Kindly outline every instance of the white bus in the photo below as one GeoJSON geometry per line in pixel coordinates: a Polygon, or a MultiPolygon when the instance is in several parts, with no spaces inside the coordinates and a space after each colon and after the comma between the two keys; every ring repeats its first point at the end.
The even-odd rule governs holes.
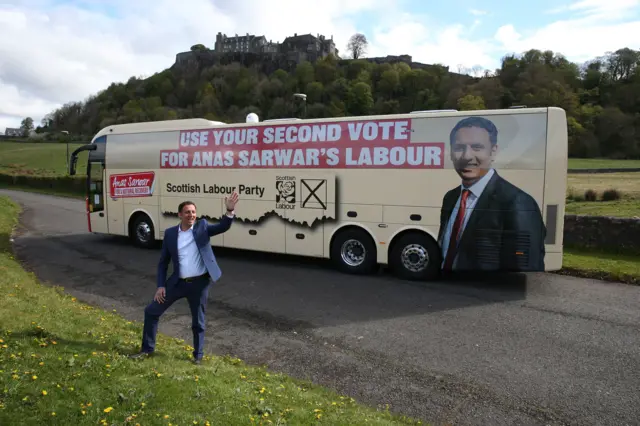
{"type": "Polygon", "coordinates": [[[113,125],[100,130],[90,143],[72,153],[69,174],[74,175],[79,151],[88,151],[87,180],[87,216],[89,232],[129,236],[138,246],[149,247],[162,238],[165,229],[176,224],[179,202],[194,201],[199,216],[214,222],[224,214],[223,198],[235,190],[241,195],[232,229],[211,239],[214,246],[326,258],[331,258],[342,272],[369,273],[379,264],[388,265],[401,278],[425,280],[435,279],[441,271],[553,271],[562,267],[568,141],[566,113],[560,108],[519,108],[460,112],[453,110],[425,111],[393,115],[306,119],[255,120],[255,114],[248,115],[246,123],[225,123],[200,119],[190,119],[113,125]]]}

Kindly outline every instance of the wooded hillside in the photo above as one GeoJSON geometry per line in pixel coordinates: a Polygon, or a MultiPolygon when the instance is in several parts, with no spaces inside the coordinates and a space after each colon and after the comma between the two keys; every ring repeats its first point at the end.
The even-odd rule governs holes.
{"type": "Polygon", "coordinates": [[[308,95],[306,114],[308,118],[408,112],[414,110],[455,108],[459,110],[492,109],[520,105],[529,107],[556,106],[564,108],[569,115],[570,157],[640,158],[640,51],[624,48],[593,60],[582,66],[570,62],[558,53],[534,50],[504,57],[500,68],[479,78],[449,72],[448,67],[436,66],[412,69],[407,63],[379,64],[362,59],[347,61],[329,57],[314,64],[307,62],[299,64],[289,72],[280,69],[266,75],[262,66],[246,66],[236,63],[226,65],[198,63],[171,67],[146,79],[131,78],[127,83],[113,83],[107,89],[84,101],[67,104],[47,116],[38,131],[65,130],[88,139],[102,127],[116,123],[198,117],[231,122],[243,122],[247,113],[256,112],[261,119],[290,117],[295,114],[292,95],[298,91],[308,95]]]}

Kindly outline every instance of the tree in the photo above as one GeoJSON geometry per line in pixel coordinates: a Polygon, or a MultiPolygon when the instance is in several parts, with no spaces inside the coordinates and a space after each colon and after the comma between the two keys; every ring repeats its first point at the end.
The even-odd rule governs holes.
{"type": "MultiPolygon", "coordinates": [[[[569,139],[569,155],[585,158],[598,156],[640,158],[640,51],[622,47],[578,66],[557,52],[532,49],[523,53],[505,55],[498,69],[482,71],[478,66],[467,71],[460,66],[460,75],[439,64],[413,66],[403,62],[376,63],[362,58],[367,42],[363,35],[355,34],[348,45],[358,59],[343,61],[330,57],[296,64],[277,56],[267,59],[251,57],[225,62],[204,59],[194,64],[176,64],[145,79],[134,78],[111,84],[102,91],[79,102],[70,102],[46,115],[40,131],[60,132],[64,130],[87,139],[105,126],[129,122],[202,117],[228,122],[244,121],[247,111],[258,112],[262,119],[290,117],[294,115],[293,93],[307,93],[307,118],[359,116],[365,114],[393,114],[421,110],[455,109],[462,110],[501,109],[516,105],[535,107],[559,106],[566,110],[569,139]]],[[[27,120],[22,127],[30,127],[27,120]]]]}
{"type": "Polygon", "coordinates": [[[30,117],[26,117],[26,118],[22,120],[20,128],[24,137],[28,137],[30,134],[34,129],[34,122],[32,118],[30,117]]]}
{"type": "Polygon", "coordinates": [[[355,33],[350,39],[347,46],[347,50],[351,52],[351,55],[354,60],[363,56],[366,52],[368,46],[368,42],[365,35],[360,33],[355,33]]]}

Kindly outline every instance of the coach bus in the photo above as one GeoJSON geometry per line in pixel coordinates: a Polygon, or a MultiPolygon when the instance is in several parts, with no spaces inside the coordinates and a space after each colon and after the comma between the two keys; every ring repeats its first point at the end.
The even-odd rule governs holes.
{"type": "Polygon", "coordinates": [[[88,151],[86,208],[89,232],[127,236],[140,247],[150,247],[163,238],[165,228],[178,224],[177,209],[180,201],[194,201],[199,216],[213,222],[224,214],[224,198],[235,191],[241,196],[231,230],[211,238],[212,246],[326,258],[331,259],[340,270],[351,273],[371,273],[378,264],[386,265],[403,279],[431,280],[445,271],[550,271],[562,268],[568,141],[566,112],[559,108],[520,108],[472,111],[440,110],[388,115],[306,119],[259,120],[251,113],[245,122],[228,124],[199,118],[113,125],[100,130],[91,142],[72,153],[69,173],[74,175],[79,152],[88,151]]]}

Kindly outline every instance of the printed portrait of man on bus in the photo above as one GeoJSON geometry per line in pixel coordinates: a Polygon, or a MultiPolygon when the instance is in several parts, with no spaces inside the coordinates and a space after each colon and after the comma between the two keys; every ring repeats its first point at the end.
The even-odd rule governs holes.
{"type": "Polygon", "coordinates": [[[461,179],[461,184],[446,193],[442,201],[439,236],[443,259],[442,270],[489,271],[543,271],[545,251],[544,242],[546,231],[538,204],[530,195],[501,177],[493,167],[493,162],[499,154],[498,131],[493,122],[483,117],[473,116],[460,120],[450,133],[450,158],[457,173],[461,179]]]}

